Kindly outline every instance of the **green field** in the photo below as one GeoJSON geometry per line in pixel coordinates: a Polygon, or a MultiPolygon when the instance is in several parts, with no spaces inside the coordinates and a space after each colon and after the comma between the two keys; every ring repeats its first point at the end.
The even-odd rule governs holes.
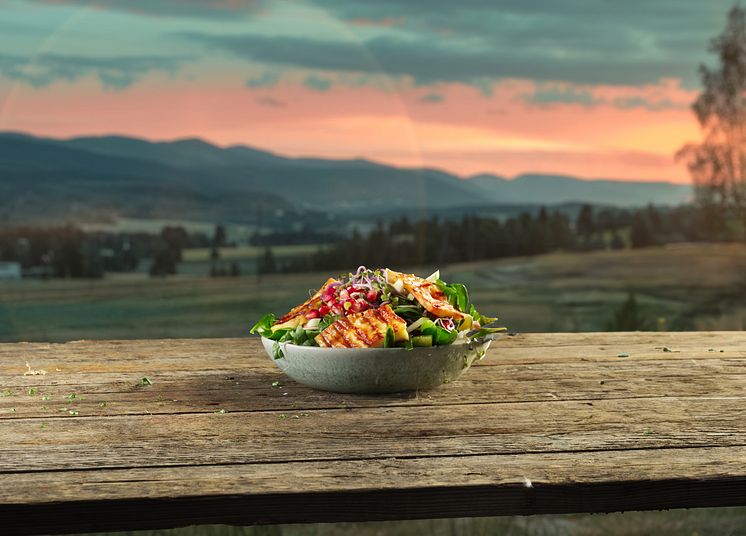
{"type": "MultiPolygon", "coordinates": [[[[265,247],[253,246],[241,246],[232,248],[220,248],[220,258],[225,261],[242,260],[255,260],[263,255],[265,251],[265,247]]],[[[271,248],[272,254],[277,258],[284,258],[312,254],[318,251],[323,245],[314,245],[297,245],[275,246],[271,248]]],[[[192,248],[183,251],[183,261],[187,263],[196,262],[208,262],[210,258],[210,248],[192,248]]]]}
{"type": "MultiPolygon", "coordinates": [[[[475,303],[487,314],[498,314],[507,327],[516,331],[592,331],[605,329],[615,308],[634,290],[643,313],[650,321],[651,329],[743,329],[746,322],[746,245],[699,245],[684,247],[571,254],[567,253],[447,266],[441,270],[443,279],[467,283],[475,303]]],[[[323,282],[329,274],[302,274],[216,278],[182,275],[166,278],[150,278],[141,273],[122,276],[109,276],[101,280],[28,280],[0,283],[0,341],[57,341],[88,338],[220,337],[244,335],[250,323],[267,311],[282,313],[300,301],[323,282]]],[[[202,252],[193,252],[186,258],[191,262],[201,261],[202,252]]],[[[434,267],[421,267],[417,271],[427,276],[434,267]]]]}
{"type": "MultiPolygon", "coordinates": [[[[89,223],[80,223],[80,228],[87,232],[128,233],[146,233],[159,234],[164,226],[180,226],[190,233],[202,233],[209,237],[214,234],[216,223],[211,221],[200,221],[176,219],[128,218],[119,218],[112,222],[89,223]]],[[[223,223],[229,241],[246,242],[259,227],[253,225],[232,223],[223,223]]]]}

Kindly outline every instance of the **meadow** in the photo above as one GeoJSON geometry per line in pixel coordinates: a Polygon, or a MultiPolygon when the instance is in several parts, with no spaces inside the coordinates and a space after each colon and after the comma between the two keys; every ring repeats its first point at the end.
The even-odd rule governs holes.
{"type": "MultiPolygon", "coordinates": [[[[634,250],[567,253],[453,265],[440,268],[443,279],[466,283],[474,301],[484,313],[495,314],[513,331],[595,331],[608,329],[614,313],[633,291],[648,329],[681,330],[718,329],[743,329],[746,324],[746,245],[685,245],[634,250]]],[[[203,337],[244,336],[250,324],[266,312],[283,313],[323,283],[330,273],[251,275],[234,278],[212,278],[185,274],[164,278],[153,278],[140,274],[111,275],[99,280],[29,280],[0,282],[0,341],[61,341],[73,339],[203,337]]],[[[205,262],[206,251],[185,251],[185,265],[205,262]]],[[[435,267],[412,268],[425,276],[435,267]]],[[[225,250],[226,255],[257,253],[225,250]]]]}

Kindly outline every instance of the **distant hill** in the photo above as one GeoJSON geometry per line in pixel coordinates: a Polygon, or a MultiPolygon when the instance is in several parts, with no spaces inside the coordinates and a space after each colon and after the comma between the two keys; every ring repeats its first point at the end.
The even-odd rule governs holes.
{"type": "Polygon", "coordinates": [[[642,206],[651,203],[658,205],[676,205],[689,201],[693,192],[689,185],[674,184],[669,182],[643,182],[602,179],[584,180],[567,176],[553,175],[523,174],[512,180],[508,180],[490,175],[479,175],[467,179],[474,187],[493,199],[505,204],[517,204],[532,203],[537,204],[586,203],[608,205],[623,207],[642,206]]]}
{"type": "Polygon", "coordinates": [[[244,146],[221,148],[196,138],[161,143],[120,136],[86,137],[62,140],[35,137],[16,133],[0,133],[0,222],[34,222],[64,219],[97,219],[105,215],[233,221],[253,221],[259,213],[301,210],[340,214],[378,213],[410,209],[448,210],[460,207],[495,205],[547,205],[582,202],[621,206],[638,206],[650,203],[672,205],[687,201],[691,194],[691,187],[663,182],[649,183],[606,180],[582,180],[565,176],[523,175],[511,181],[491,174],[462,178],[439,170],[398,168],[360,159],[344,160],[290,158],[244,146]]]}

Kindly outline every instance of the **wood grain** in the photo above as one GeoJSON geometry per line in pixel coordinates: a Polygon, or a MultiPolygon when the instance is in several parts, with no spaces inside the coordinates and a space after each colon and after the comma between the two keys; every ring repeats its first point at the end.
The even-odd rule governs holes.
{"type": "Polygon", "coordinates": [[[529,334],[502,338],[462,380],[431,391],[380,396],[345,395],[315,391],[286,379],[252,339],[117,341],[80,341],[63,344],[0,343],[0,517],[10,534],[151,528],[200,523],[256,523],[363,520],[746,505],[746,333],[529,334]],[[24,375],[27,365],[46,374],[24,375]]]}
{"type": "Polygon", "coordinates": [[[34,519],[33,532],[84,532],[97,530],[155,528],[212,523],[265,523],[358,521],[547,513],[596,512],[658,508],[741,505],[746,497],[746,479],[732,475],[743,470],[746,448],[700,449],[588,452],[580,461],[576,455],[564,453],[444,458],[398,458],[330,463],[246,464],[237,465],[67,472],[63,481],[56,472],[6,476],[2,481],[17,493],[2,509],[5,534],[29,533],[29,519],[34,519]],[[690,475],[684,479],[670,476],[683,473],[690,475]]]}

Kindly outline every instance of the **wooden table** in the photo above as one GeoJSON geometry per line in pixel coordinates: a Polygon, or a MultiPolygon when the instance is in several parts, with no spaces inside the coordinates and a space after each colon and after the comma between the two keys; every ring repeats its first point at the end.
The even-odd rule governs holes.
{"type": "Polygon", "coordinates": [[[285,378],[252,339],[120,341],[81,341],[64,344],[1,344],[0,351],[0,515],[3,534],[153,528],[209,523],[233,524],[343,521],[604,511],[709,506],[746,505],[746,333],[529,334],[503,338],[461,380],[429,392],[379,396],[331,394],[308,389],[285,378]]]}

